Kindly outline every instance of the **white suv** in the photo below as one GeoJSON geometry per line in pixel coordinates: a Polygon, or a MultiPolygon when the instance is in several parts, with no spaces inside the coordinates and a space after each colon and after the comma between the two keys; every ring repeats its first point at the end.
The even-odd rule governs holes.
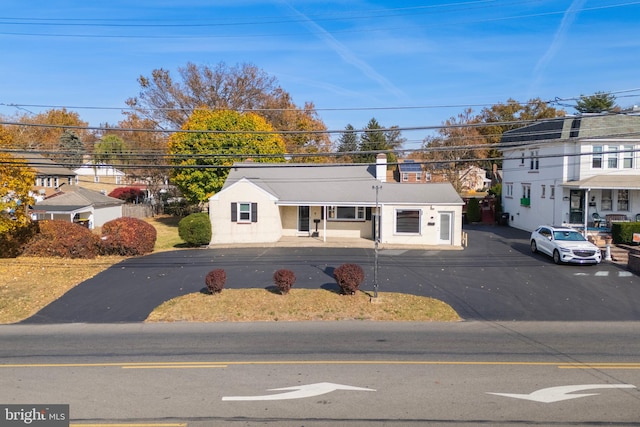
{"type": "Polygon", "coordinates": [[[597,264],[601,262],[602,256],[601,250],[597,246],[590,242],[578,231],[574,229],[566,227],[546,226],[541,226],[532,232],[530,242],[531,251],[534,253],[541,252],[551,256],[556,264],[567,263],[590,264],[597,264]]]}

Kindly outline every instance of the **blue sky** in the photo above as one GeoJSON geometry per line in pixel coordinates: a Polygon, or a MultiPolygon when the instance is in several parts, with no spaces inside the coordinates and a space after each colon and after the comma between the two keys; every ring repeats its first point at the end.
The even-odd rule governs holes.
{"type": "MultiPolygon", "coordinates": [[[[601,91],[613,92],[622,108],[640,104],[640,39],[638,35],[640,1],[618,0],[457,1],[453,0],[429,1],[280,1],[236,0],[232,2],[216,2],[208,0],[140,1],[5,0],[0,15],[0,82],[0,114],[7,116],[26,111],[36,113],[65,106],[95,127],[103,122],[118,123],[125,100],[138,94],[137,76],[150,74],[153,69],[165,68],[177,76],[177,69],[189,62],[205,65],[251,63],[278,79],[279,84],[291,94],[296,105],[313,102],[329,130],[342,130],[348,123],[360,130],[374,116],[382,126],[419,127],[434,126],[470,107],[475,111],[511,98],[523,102],[536,97],[546,100],[573,98],[601,91]]],[[[408,142],[404,148],[417,148],[429,130],[402,132],[408,142]]]]}

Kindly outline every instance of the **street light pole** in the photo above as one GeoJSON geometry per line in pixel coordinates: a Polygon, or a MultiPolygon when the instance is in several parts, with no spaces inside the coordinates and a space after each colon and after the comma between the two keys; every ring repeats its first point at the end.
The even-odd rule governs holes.
{"type": "Polygon", "coordinates": [[[374,230],[374,254],[375,252],[374,261],[374,298],[378,298],[378,252],[380,236],[379,237],[380,220],[379,199],[378,195],[379,191],[383,187],[380,185],[375,185],[371,187],[376,190],[376,220],[374,230]]]}

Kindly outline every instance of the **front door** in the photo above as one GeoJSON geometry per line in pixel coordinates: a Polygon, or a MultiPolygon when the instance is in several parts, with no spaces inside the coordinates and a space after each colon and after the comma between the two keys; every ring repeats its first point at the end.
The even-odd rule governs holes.
{"type": "Polygon", "coordinates": [[[582,224],[584,221],[584,198],[585,190],[570,190],[570,215],[569,222],[572,224],[582,224]]]}
{"type": "Polygon", "coordinates": [[[441,212],[439,215],[439,220],[440,226],[438,240],[438,244],[452,244],[453,226],[453,214],[450,212],[441,212]]]}
{"type": "Polygon", "coordinates": [[[309,221],[310,217],[310,206],[298,206],[298,232],[310,232],[310,225],[309,221]]]}

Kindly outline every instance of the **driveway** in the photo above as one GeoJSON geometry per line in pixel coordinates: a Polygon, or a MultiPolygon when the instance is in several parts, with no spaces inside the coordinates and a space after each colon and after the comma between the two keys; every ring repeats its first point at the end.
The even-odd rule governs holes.
{"type": "MultiPolygon", "coordinates": [[[[528,233],[507,227],[489,226],[465,226],[469,243],[465,250],[417,249],[380,249],[378,259],[379,292],[398,292],[432,297],[446,301],[466,320],[613,321],[640,320],[640,279],[617,265],[605,263],[595,266],[557,266],[547,257],[529,252],[528,233]]],[[[332,273],[333,269],[346,262],[360,264],[367,274],[363,290],[372,290],[375,253],[374,248],[277,247],[273,248],[236,248],[183,250],[157,253],[124,261],[82,283],[23,323],[101,323],[142,322],[154,308],[163,302],[175,297],[204,290],[204,276],[214,268],[223,268],[227,274],[226,288],[265,288],[273,285],[272,276],[277,269],[286,268],[293,270],[297,278],[294,288],[337,289],[332,273]]]]}

